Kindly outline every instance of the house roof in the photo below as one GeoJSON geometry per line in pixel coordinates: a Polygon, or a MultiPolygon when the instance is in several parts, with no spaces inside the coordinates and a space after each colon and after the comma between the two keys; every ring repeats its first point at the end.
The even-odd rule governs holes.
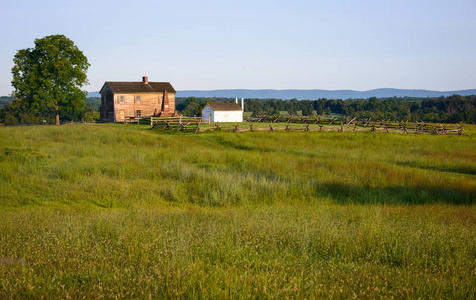
{"type": "Polygon", "coordinates": [[[238,104],[234,103],[206,103],[215,111],[240,111],[243,109],[238,104]]]}
{"type": "Polygon", "coordinates": [[[119,82],[107,81],[101,90],[107,85],[109,86],[111,90],[115,93],[163,93],[165,89],[169,93],[176,93],[175,89],[172,86],[169,82],[152,82],[144,83],[143,81],[137,82],[119,82]]]}

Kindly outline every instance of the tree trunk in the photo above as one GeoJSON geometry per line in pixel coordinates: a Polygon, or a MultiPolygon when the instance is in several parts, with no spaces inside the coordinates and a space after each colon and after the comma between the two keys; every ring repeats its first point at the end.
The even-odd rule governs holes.
{"type": "Polygon", "coordinates": [[[59,112],[58,108],[56,108],[55,111],[55,117],[56,123],[54,124],[59,125],[60,125],[59,112]]]}

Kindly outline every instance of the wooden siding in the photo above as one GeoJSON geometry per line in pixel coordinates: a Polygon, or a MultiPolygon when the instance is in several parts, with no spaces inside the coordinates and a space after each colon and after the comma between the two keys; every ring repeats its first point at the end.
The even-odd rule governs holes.
{"type": "MultiPolygon", "coordinates": [[[[141,111],[141,117],[151,116],[155,113],[159,113],[160,112],[163,99],[163,93],[152,93],[122,94],[114,94],[107,86],[102,92],[102,102],[100,110],[100,120],[103,122],[123,122],[125,118],[132,117],[137,117],[137,111],[141,111]],[[141,103],[136,103],[136,97],[141,96],[141,103]],[[124,104],[120,100],[121,96],[124,96],[124,104]]],[[[175,112],[175,94],[169,93],[168,95],[170,108],[172,112],[175,112]]]]}
{"type": "Polygon", "coordinates": [[[101,98],[100,117],[100,121],[103,122],[114,122],[114,103],[113,98],[114,100],[114,95],[110,89],[107,88],[102,91],[101,98]]]}

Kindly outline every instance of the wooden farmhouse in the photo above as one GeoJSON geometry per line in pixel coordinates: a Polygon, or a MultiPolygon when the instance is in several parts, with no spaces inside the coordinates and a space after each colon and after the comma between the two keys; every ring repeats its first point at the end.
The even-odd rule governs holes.
{"type": "Polygon", "coordinates": [[[210,122],[243,122],[243,98],[242,101],[242,106],[240,107],[237,102],[235,103],[208,103],[203,107],[202,112],[202,117],[210,117],[210,122]]]}
{"type": "Polygon", "coordinates": [[[149,82],[146,75],[141,82],[113,82],[109,81],[104,84],[100,91],[101,96],[100,119],[101,122],[123,122],[128,120],[139,119],[146,116],[177,116],[175,109],[175,97],[176,91],[169,82],[149,82]]]}

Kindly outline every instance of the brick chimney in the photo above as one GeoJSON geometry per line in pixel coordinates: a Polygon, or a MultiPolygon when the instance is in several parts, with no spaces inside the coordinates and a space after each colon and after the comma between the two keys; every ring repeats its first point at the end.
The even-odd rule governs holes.
{"type": "Polygon", "coordinates": [[[143,76],[142,79],[143,83],[148,84],[148,76],[143,76]]]}

